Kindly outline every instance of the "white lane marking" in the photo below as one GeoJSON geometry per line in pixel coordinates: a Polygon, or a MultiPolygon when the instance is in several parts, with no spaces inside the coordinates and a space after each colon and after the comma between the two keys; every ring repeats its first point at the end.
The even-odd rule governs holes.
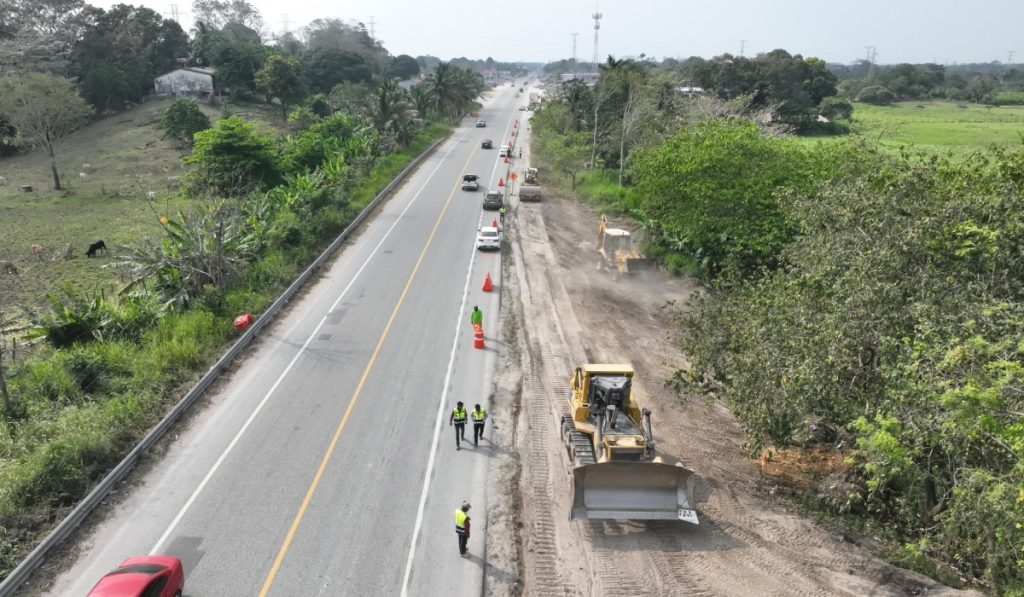
{"type": "MultiPolygon", "coordinates": [[[[229,454],[300,357],[326,321],[325,315],[274,383],[218,458],[151,550],[150,554],[157,554],[165,542],[183,518],[229,454]]],[[[337,305],[350,289],[405,214],[412,206],[451,153],[465,137],[465,132],[437,164],[392,225],[387,230],[382,238],[335,301],[328,313],[333,312],[337,305]]]]}
{"type": "Polygon", "coordinates": [[[439,402],[431,449],[418,507],[416,518],[402,585],[401,596],[408,597],[408,585],[415,556],[415,548],[422,525],[426,501],[433,469],[436,458],[445,407],[447,402],[458,344],[461,336],[462,320],[468,304],[469,287],[476,255],[476,250],[474,246],[468,266],[464,285],[462,301],[460,305],[442,392],[439,402]]]}
{"type": "MultiPolygon", "coordinates": [[[[422,525],[424,514],[425,506],[437,452],[445,407],[447,401],[458,343],[461,335],[462,321],[468,302],[469,287],[477,251],[474,245],[465,279],[462,302],[460,306],[442,393],[440,398],[431,449],[419,503],[402,584],[401,597],[408,597],[408,587],[415,555],[415,549],[422,525]]],[[[480,218],[481,223],[484,216],[482,212],[480,218]]]]}

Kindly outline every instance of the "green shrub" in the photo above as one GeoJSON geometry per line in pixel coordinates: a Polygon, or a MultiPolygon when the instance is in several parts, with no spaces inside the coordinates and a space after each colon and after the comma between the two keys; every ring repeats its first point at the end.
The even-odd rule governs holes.
{"type": "Polygon", "coordinates": [[[196,133],[210,128],[211,124],[210,120],[202,111],[195,100],[184,98],[178,98],[170,105],[161,118],[159,127],[164,131],[165,136],[185,143],[192,144],[196,133]]]}

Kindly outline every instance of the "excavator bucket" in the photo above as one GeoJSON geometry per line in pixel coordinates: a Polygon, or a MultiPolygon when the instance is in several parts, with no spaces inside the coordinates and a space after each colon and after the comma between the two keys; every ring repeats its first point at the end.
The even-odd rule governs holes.
{"type": "Polygon", "coordinates": [[[693,506],[693,472],[679,465],[651,462],[617,462],[613,461],[586,465],[575,468],[573,472],[574,497],[570,520],[586,519],[639,520],[681,520],[698,525],[697,516],[693,506]]]}
{"type": "Polygon", "coordinates": [[[623,265],[624,269],[624,273],[634,273],[644,271],[651,271],[657,269],[657,261],[652,258],[635,256],[637,257],[625,257],[623,265]]]}

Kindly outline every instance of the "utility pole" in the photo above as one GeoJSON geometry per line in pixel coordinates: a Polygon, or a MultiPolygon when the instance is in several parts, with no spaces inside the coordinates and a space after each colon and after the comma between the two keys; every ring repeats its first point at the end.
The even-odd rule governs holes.
{"type": "Polygon", "coordinates": [[[876,58],[877,54],[875,46],[866,46],[867,53],[866,58],[867,63],[868,61],[868,69],[867,76],[869,77],[873,74],[874,68],[874,62],[876,58]]]}
{"type": "Polygon", "coordinates": [[[578,33],[571,33],[572,41],[572,78],[575,79],[577,72],[576,68],[577,62],[577,41],[578,33]]]}
{"type": "Polygon", "coordinates": [[[171,19],[180,23],[178,5],[176,4],[170,4],[171,19]]]}
{"type": "Polygon", "coordinates": [[[1008,54],[1007,65],[1012,64],[1013,58],[1015,52],[1014,50],[1010,50],[1009,49],[1008,54]]]}
{"type": "Polygon", "coordinates": [[[284,36],[289,32],[289,28],[290,22],[288,13],[282,13],[281,17],[282,31],[281,35],[284,36]]]}
{"type": "Polygon", "coordinates": [[[598,71],[599,55],[599,37],[600,21],[603,15],[599,12],[595,12],[592,16],[594,22],[593,67],[593,73],[596,77],[598,71]]]}
{"type": "Polygon", "coordinates": [[[746,40],[745,39],[741,39],[740,41],[741,45],[740,50],[740,57],[744,57],[745,45],[746,40]]]}
{"type": "Polygon", "coordinates": [[[370,35],[371,39],[375,40],[375,20],[374,16],[371,15],[371,16],[369,20],[370,28],[370,35]]]}

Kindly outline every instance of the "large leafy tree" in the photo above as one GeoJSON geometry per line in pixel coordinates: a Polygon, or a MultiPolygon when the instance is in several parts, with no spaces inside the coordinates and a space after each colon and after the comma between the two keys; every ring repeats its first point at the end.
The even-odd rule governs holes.
{"type": "Polygon", "coordinates": [[[469,70],[453,66],[449,63],[440,62],[427,77],[427,83],[434,98],[434,105],[439,113],[443,118],[452,119],[459,117],[470,103],[476,98],[483,89],[483,79],[479,74],[469,70]]]}
{"type": "Polygon", "coordinates": [[[208,117],[204,114],[195,100],[186,98],[177,98],[161,117],[160,128],[164,130],[165,136],[192,145],[196,133],[210,128],[211,123],[208,117]]]}
{"type": "Polygon", "coordinates": [[[260,12],[255,6],[245,0],[193,0],[192,8],[194,21],[203,23],[207,26],[214,29],[222,29],[232,23],[243,26],[259,34],[263,27],[263,20],[260,12]]]}
{"type": "Polygon", "coordinates": [[[302,100],[305,95],[304,85],[301,76],[299,63],[295,59],[275,54],[269,56],[255,76],[255,84],[268,95],[268,99],[277,98],[281,105],[283,119],[287,117],[288,106],[302,100]]]}
{"type": "Polygon", "coordinates": [[[411,79],[420,73],[420,68],[415,58],[408,55],[402,54],[394,58],[388,69],[388,76],[398,78],[402,80],[411,79]]]}
{"type": "Polygon", "coordinates": [[[127,101],[139,101],[152,86],[154,77],[173,68],[178,58],[188,54],[188,38],[176,21],[163,19],[160,14],[148,8],[118,4],[109,11],[100,11],[94,15],[94,25],[86,29],[82,38],[75,46],[74,57],[78,73],[88,84],[87,98],[99,109],[119,109],[127,101]]]}
{"type": "Polygon", "coordinates": [[[57,162],[56,147],[60,140],[83,125],[93,112],[89,105],[78,95],[67,80],[47,74],[30,72],[0,79],[0,111],[27,141],[35,145],[42,146],[50,158],[54,189],[62,190],[57,162]]]}
{"type": "Polygon", "coordinates": [[[413,109],[408,93],[399,85],[395,79],[389,79],[380,84],[375,93],[369,97],[365,105],[365,112],[368,118],[378,133],[391,133],[402,146],[406,145],[410,142],[416,126],[415,120],[410,113],[413,109]]]}
{"type": "Polygon", "coordinates": [[[347,82],[358,83],[369,82],[373,76],[373,69],[371,63],[366,59],[365,54],[353,51],[327,47],[316,47],[305,53],[302,61],[303,73],[307,86],[316,91],[325,93],[331,91],[336,85],[347,82]]]}

